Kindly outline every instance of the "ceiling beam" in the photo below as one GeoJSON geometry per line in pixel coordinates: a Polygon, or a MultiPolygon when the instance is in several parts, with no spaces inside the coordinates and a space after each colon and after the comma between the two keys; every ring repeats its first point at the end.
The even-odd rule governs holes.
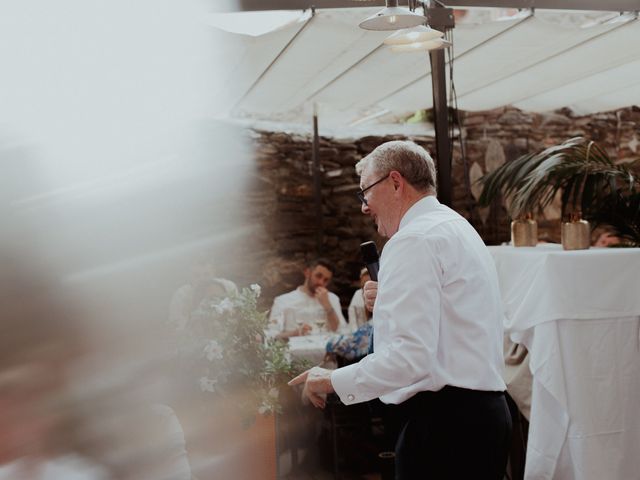
{"type": "MultiPolygon", "coordinates": [[[[640,0],[493,0],[444,0],[441,2],[450,7],[488,7],[525,9],[529,8],[571,10],[613,11],[640,11],[640,0]]],[[[376,6],[385,6],[385,0],[268,0],[213,0],[212,5],[217,11],[248,11],[271,10],[304,10],[312,8],[319,9],[369,7],[376,6]]],[[[400,5],[407,2],[401,0],[400,5]]]]}
{"type": "Polygon", "coordinates": [[[212,7],[217,11],[250,11],[273,10],[305,10],[313,8],[318,9],[352,8],[363,7],[372,7],[379,6],[384,7],[385,0],[358,1],[352,0],[212,0],[212,7]]]}
{"type": "Polygon", "coordinates": [[[298,30],[289,40],[287,43],[273,59],[263,72],[258,76],[249,88],[235,103],[231,111],[238,109],[241,104],[274,66],[277,62],[293,44],[296,39],[311,22],[315,18],[315,14],[312,14],[298,30]]]}
{"type": "Polygon", "coordinates": [[[450,7],[486,7],[509,8],[526,9],[530,8],[545,9],[571,10],[627,12],[640,10],[640,0],[533,0],[444,0],[443,3],[450,7]]]}

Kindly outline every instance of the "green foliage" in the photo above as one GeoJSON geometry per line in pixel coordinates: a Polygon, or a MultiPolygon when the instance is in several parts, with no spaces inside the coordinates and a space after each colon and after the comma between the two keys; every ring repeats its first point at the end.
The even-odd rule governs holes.
{"type": "Polygon", "coordinates": [[[407,125],[408,124],[413,124],[424,123],[429,122],[429,116],[426,110],[418,110],[410,117],[406,120],[407,125]]]}
{"type": "Polygon", "coordinates": [[[189,384],[202,393],[205,402],[210,403],[218,399],[225,399],[233,402],[245,420],[250,419],[257,413],[263,414],[280,412],[279,391],[288,380],[309,367],[303,362],[292,360],[286,344],[280,341],[264,338],[267,325],[267,313],[258,310],[257,305],[260,289],[257,284],[224,298],[204,301],[192,315],[179,341],[178,354],[182,372],[187,375],[189,384]]]}
{"type": "Polygon", "coordinates": [[[637,235],[638,215],[637,206],[633,200],[639,181],[636,173],[638,162],[627,164],[614,163],[598,145],[581,137],[576,137],[537,153],[526,155],[506,164],[480,178],[483,188],[479,202],[483,206],[487,206],[501,194],[509,203],[509,212],[512,218],[521,218],[542,209],[552,202],[557,193],[561,191],[562,215],[577,213],[600,224],[606,224],[625,232],[626,238],[637,235]],[[617,208],[624,208],[625,214],[615,213],[617,208]]]}
{"type": "MultiPolygon", "coordinates": [[[[477,181],[484,185],[479,200],[479,206],[487,206],[491,204],[495,198],[501,195],[506,199],[511,199],[523,183],[525,178],[532,173],[539,164],[541,160],[536,160],[533,154],[528,154],[505,164],[493,171],[488,173],[477,181]]],[[[514,219],[520,216],[512,211],[511,214],[514,219]]]]}

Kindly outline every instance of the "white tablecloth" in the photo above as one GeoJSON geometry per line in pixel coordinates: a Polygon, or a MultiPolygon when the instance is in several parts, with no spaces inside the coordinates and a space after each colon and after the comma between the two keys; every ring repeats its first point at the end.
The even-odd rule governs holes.
{"type": "Polygon", "coordinates": [[[640,269],[640,249],[594,249],[579,251],[564,251],[558,245],[542,245],[535,247],[490,247],[497,268],[505,310],[505,325],[513,340],[524,344],[530,352],[530,366],[533,376],[532,404],[525,479],[546,479],[625,480],[640,479],[640,269]]]}
{"type": "Polygon", "coordinates": [[[301,336],[294,336],[289,339],[289,350],[292,355],[298,358],[306,359],[310,361],[314,364],[320,364],[324,358],[326,350],[325,348],[328,340],[336,334],[320,333],[322,334],[317,334],[301,336]]]}

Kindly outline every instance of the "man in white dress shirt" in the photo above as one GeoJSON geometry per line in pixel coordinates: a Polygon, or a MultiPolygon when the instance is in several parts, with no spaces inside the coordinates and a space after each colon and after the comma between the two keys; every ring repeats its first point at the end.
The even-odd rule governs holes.
{"type": "Polygon", "coordinates": [[[396,478],[400,480],[417,479],[502,479],[506,462],[511,426],[502,377],[502,309],[496,272],[491,256],[477,233],[465,219],[436,200],[435,167],[429,153],[414,143],[394,141],[381,145],[356,165],[362,189],[358,192],[363,213],[372,217],[380,234],[390,238],[382,253],[378,283],[367,282],[364,297],[373,304],[374,352],[356,364],[331,371],[316,367],[291,380],[290,385],[305,383],[303,394],[317,407],[325,407],[325,394],[335,392],[346,405],[379,398],[385,403],[398,404],[402,420],[401,432],[396,447],[396,478]]]}
{"type": "Polygon", "coordinates": [[[292,336],[305,335],[311,332],[314,325],[322,325],[321,330],[333,332],[343,329],[346,325],[346,321],[342,313],[339,297],[327,289],[333,275],[334,267],[328,260],[320,258],[311,262],[304,270],[305,283],[290,292],[276,297],[270,313],[270,330],[275,331],[278,338],[287,338],[292,336]]]}

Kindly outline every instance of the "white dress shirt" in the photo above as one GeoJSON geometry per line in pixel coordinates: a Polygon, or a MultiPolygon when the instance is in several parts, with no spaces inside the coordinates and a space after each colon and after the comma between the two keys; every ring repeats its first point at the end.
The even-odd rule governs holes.
{"type": "Polygon", "coordinates": [[[506,388],[501,375],[502,370],[503,312],[496,271],[492,258],[479,235],[465,219],[432,196],[428,196],[415,203],[401,219],[399,229],[387,243],[381,255],[378,291],[373,313],[374,337],[374,352],[358,363],[333,371],[331,377],[333,388],[345,404],[359,403],[378,397],[385,403],[400,403],[421,391],[437,391],[447,385],[483,391],[502,391],[506,388]]]}
{"type": "MultiPolygon", "coordinates": [[[[304,323],[314,326],[318,319],[323,319],[325,323],[322,329],[325,333],[327,330],[327,314],[318,300],[304,292],[301,286],[295,290],[276,297],[270,313],[269,321],[270,325],[269,329],[271,333],[278,333],[287,330],[292,330],[297,328],[296,322],[293,318],[304,323]],[[291,312],[290,317],[287,312],[291,312]]],[[[332,292],[328,292],[329,301],[335,312],[339,321],[338,330],[344,330],[346,327],[346,321],[342,313],[339,297],[332,292]]]]}

